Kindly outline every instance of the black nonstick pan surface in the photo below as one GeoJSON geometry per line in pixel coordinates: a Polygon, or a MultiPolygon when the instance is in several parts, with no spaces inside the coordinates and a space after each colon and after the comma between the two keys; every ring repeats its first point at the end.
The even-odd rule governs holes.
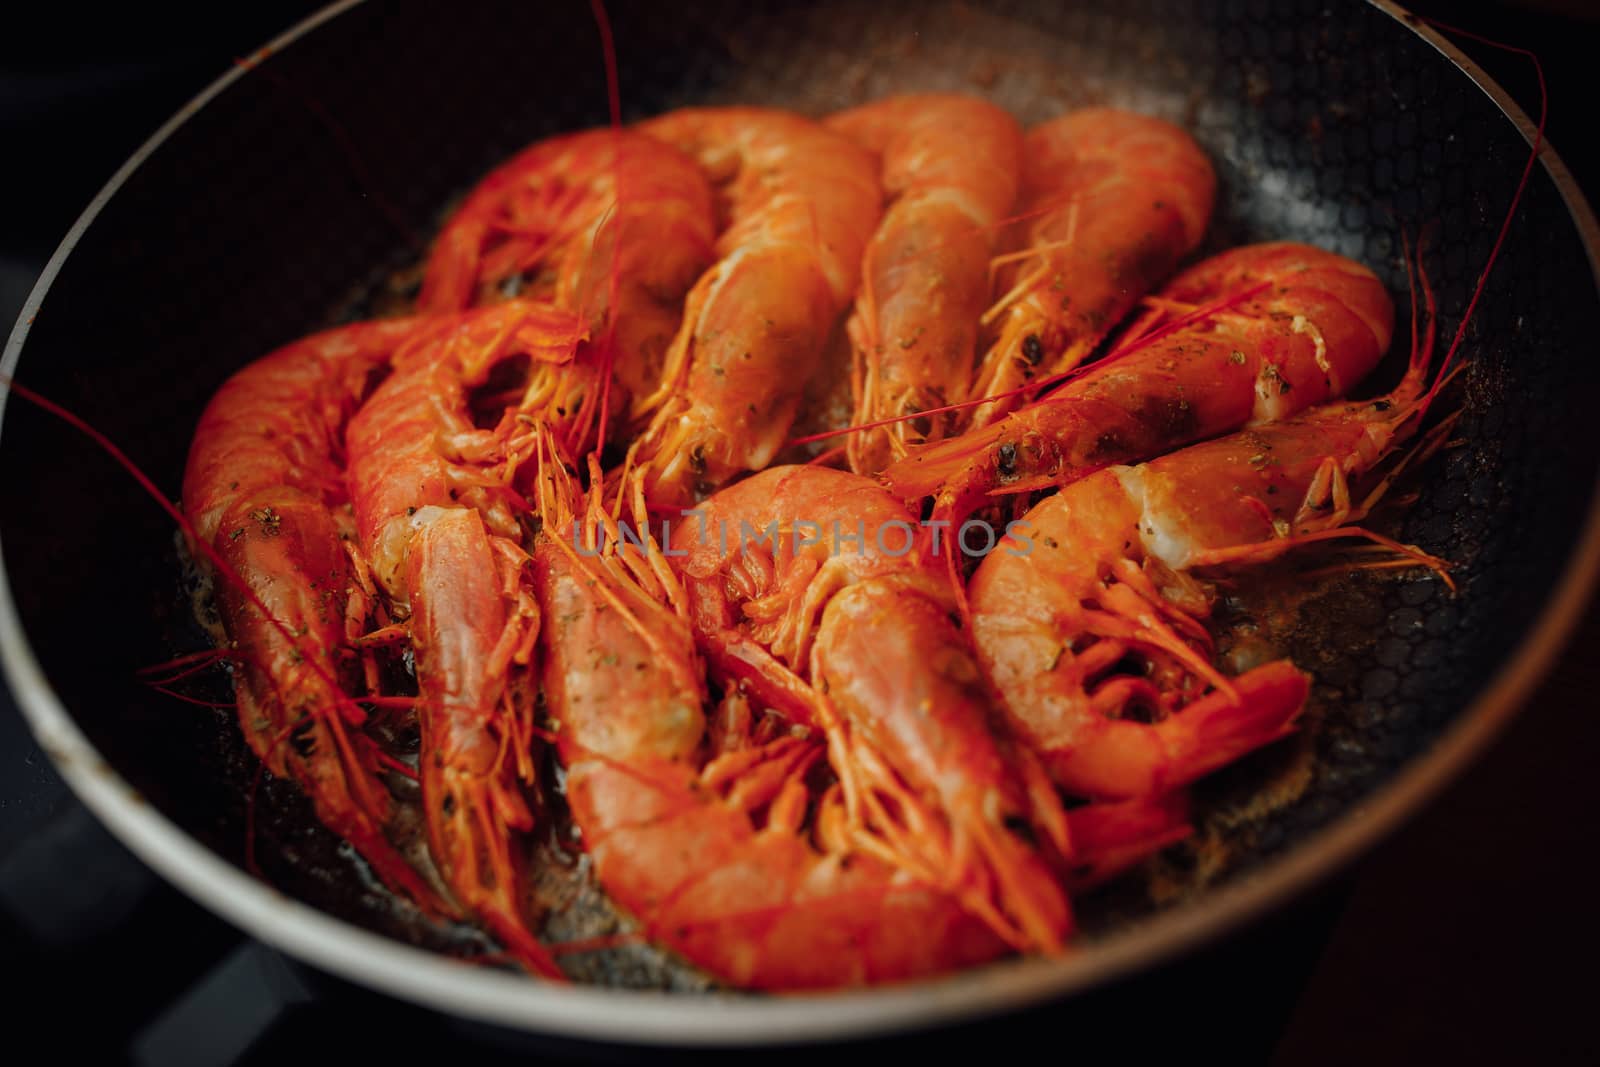
{"type": "MultiPolygon", "coordinates": [[[[1317,592],[1288,641],[1318,682],[1319,725],[1299,747],[1267,754],[1206,786],[1202,842],[1085,906],[1090,938],[1069,960],[1007,963],[934,984],[814,999],[659,994],[701,983],[650,953],[596,961],[589,976],[616,988],[556,989],[440,957],[482,951],[472,937],[426,926],[374,886],[287,783],[267,781],[250,798],[257,771],[227,715],[175,704],[139,683],[136,669],[203,646],[172,524],[85,438],[11,397],[0,433],[0,535],[9,600],[0,592],[0,639],[13,685],[47,749],[90,804],[147,861],[257,936],[342,974],[446,1010],[547,1031],[625,1039],[716,1041],[836,1036],[956,1017],[1082,988],[1152,961],[1253,914],[1330,868],[1413,808],[1490,734],[1549,656],[1592,577],[1597,541],[1592,518],[1600,453],[1582,399],[1595,393],[1593,218],[1551,154],[1535,173],[1466,341],[1458,442],[1427,468],[1400,535],[1457,563],[1458,595],[1423,574],[1333,582],[1317,592]],[[255,860],[270,890],[244,871],[251,822],[255,860]]],[[[190,106],[115,179],[57,255],[12,337],[4,369],[108,432],[174,497],[195,418],[217,384],[248,361],[301,334],[393,300],[446,205],[495,162],[534,138],[607,120],[598,38],[586,4],[471,3],[454,9],[399,0],[330,9],[190,106]]],[[[1030,122],[1082,104],[1109,103],[1153,112],[1187,125],[1218,164],[1219,205],[1206,250],[1275,237],[1310,241],[1368,263],[1405,303],[1401,235],[1427,230],[1443,338],[1453,334],[1528,154],[1527,127],[1397,12],[1358,4],[613,4],[625,119],[691,102],[755,102],[822,112],[895,91],[938,88],[985,93],[1030,122]]]]}

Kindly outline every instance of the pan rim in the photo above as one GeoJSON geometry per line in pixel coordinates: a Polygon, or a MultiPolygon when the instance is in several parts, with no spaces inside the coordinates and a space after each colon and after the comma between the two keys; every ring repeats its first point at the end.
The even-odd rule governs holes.
{"type": "MultiPolygon", "coordinates": [[[[6,571],[0,558],[0,663],[34,736],[78,798],[137,856],[191,898],[265,944],[330,973],[431,1009],[510,1028],[616,1043],[692,1045],[767,1044],[841,1039],[958,1022],[1083,991],[1179,957],[1292,899],[1378,843],[1465,769],[1513,716],[1560,652],[1589,602],[1600,570],[1600,486],[1597,481],[1579,538],[1539,616],[1494,677],[1431,746],[1350,810],[1259,870],[1061,960],[1014,960],[939,979],[875,989],[768,997],[734,994],[691,995],[558,985],[479,968],[385,938],[296,901],[230,864],[142,800],[94,748],[48,683],[22,629],[6,571]]],[[[175,130],[246,72],[235,66],[186,104],[121,166],[73,225],[31,291],[0,359],[0,374],[14,371],[31,323],[60,268],[112,195],[175,130]]],[[[1433,47],[1481,89],[1531,144],[1534,125],[1502,88],[1444,38],[1392,0],[1367,1],[1433,47]]],[[[1547,142],[1539,155],[1575,225],[1600,288],[1600,225],[1567,168],[1547,142]]],[[[280,51],[362,1],[338,0],[269,42],[259,54],[280,51]]],[[[0,390],[0,426],[10,395],[0,390]]]]}

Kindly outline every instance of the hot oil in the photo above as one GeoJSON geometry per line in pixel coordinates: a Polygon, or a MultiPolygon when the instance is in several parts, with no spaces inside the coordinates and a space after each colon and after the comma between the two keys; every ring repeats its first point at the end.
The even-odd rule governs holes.
{"type": "Polygon", "coordinates": [[[1229,576],[1212,621],[1219,661],[1229,673],[1285,656],[1313,676],[1313,686],[1294,735],[1248,756],[1191,786],[1193,834],[1118,881],[1079,900],[1080,915],[1089,936],[1110,932],[1150,910],[1180,905],[1266,861],[1290,841],[1280,826],[1296,808],[1331,789],[1340,771],[1331,754],[1337,749],[1366,749],[1373,744],[1372,731],[1353,707],[1365,661],[1385,619],[1385,597],[1401,584],[1440,581],[1428,572],[1352,570],[1306,578],[1309,560],[1290,560],[1229,576]]]}
{"type": "Polygon", "coordinates": [[[631,918],[618,910],[600,887],[590,857],[584,852],[581,836],[566,807],[559,765],[552,754],[545,762],[553,788],[546,791],[544,818],[531,852],[531,894],[535,911],[545,915],[541,936],[547,943],[564,947],[558,958],[565,972],[576,981],[621,988],[703,992],[715,988],[715,983],[701,972],[647,942],[631,918]]]}

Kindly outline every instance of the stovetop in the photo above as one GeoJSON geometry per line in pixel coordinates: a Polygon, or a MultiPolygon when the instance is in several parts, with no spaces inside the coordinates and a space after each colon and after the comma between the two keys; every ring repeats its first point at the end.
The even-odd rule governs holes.
{"type": "MultiPolygon", "coordinates": [[[[1203,1050],[1239,1063],[1597,1062],[1600,1048],[1592,1028],[1584,1032],[1586,984],[1558,977],[1560,960],[1585,967],[1600,944],[1600,924],[1571,859],[1592,837],[1592,760],[1599,749],[1600,611],[1592,611],[1564,660],[1490,754],[1407,827],[1344,875],[1250,928],[1168,967],[1070,1001],[894,1043],[897,1057],[936,1053],[1166,1058],[1203,1050]]],[[[75,1022],[48,1030],[49,1047],[62,1058],[161,1064],[266,1064],[315,1051],[419,1059],[451,1053],[490,1063],[536,1054],[547,1061],[624,1061],[637,1055],[627,1047],[519,1037],[443,1017],[317,973],[244,936],[164,883],[132,856],[72,797],[28,733],[8,693],[0,689],[0,962],[11,975],[7,1017],[22,1026],[67,1016],[75,1022]]],[[[0,46],[0,119],[14,196],[0,238],[0,320],[11,322],[54,245],[105,179],[155,127],[228,65],[321,4],[274,0],[248,5],[164,4],[158,17],[131,4],[87,17],[71,5],[34,6],[12,23],[0,46]]],[[[1600,157],[1582,120],[1587,56],[1600,38],[1600,21],[1579,2],[1524,5],[1425,3],[1414,7],[1541,52],[1551,77],[1551,139],[1588,189],[1600,189],[1600,157]]],[[[1537,102],[1529,75],[1513,60],[1468,47],[1532,112],[1537,102]]],[[[763,1058],[811,1058],[815,1050],[786,1050],[763,1058]]],[[[674,1053],[668,1058],[705,1060],[707,1053],[674,1053]]]]}

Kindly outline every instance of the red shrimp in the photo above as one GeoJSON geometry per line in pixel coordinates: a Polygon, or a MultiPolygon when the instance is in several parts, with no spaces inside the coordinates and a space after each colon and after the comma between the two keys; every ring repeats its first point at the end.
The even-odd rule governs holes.
{"type": "Polygon", "coordinates": [[[416,319],[346,326],[305,338],[249,365],[226,382],[207,406],[193,438],[183,486],[183,504],[196,538],[212,548],[228,573],[217,574],[217,602],[224,628],[244,668],[235,685],[240,726],[253,751],[274,774],[293,778],[309,795],[323,824],[352,844],[385,884],[435,913],[454,911],[437,889],[405,859],[397,845],[396,806],[385,783],[380,748],[364,734],[359,661],[349,648],[363,626],[368,604],[345,546],[350,530],[339,443],[346,422],[368,388],[369,378],[386,367],[395,349],[417,331],[416,319]]]}
{"type": "Polygon", "coordinates": [[[1227,679],[1212,663],[1212,642],[1205,623],[1216,594],[1201,575],[1209,569],[1260,564],[1308,542],[1363,536],[1409,560],[1445,573],[1444,561],[1356,526],[1393,481],[1396,451],[1412,436],[1438,387],[1426,388],[1432,332],[1396,391],[1374,400],[1332,403],[1133,466],[1114,466],[1076,481],[1030,510],[1013,536],[979,566],[969,586],[975,644],[1014,729],[1040,754],[1058,785],[1077,794],[1099,797],[1135,797],[1176,788],[1290,732],[1308,692],[1309,678],[1284,659],[1227,679]],[[1129,713],[1136,708],[1155,720],[1143,722],[1129,713]]]}
{"type": "Polygon", "coordinates": [[[601,129],[569,134],[538,142],[495,169],[477,185],[440,232],[427,262],[417,310],[428,313],[453,311],[519,296],[551,302],[584,318],[591,336],[572,363],[550,371],[546,389],[528,391],[528,407],[556,430],[564,445],[576,454],[598,443],[606,420],[659,386],[664,354],[678,328],[685,294],[711,261],[714,226],[710,186],[694,160],[658,140],[632,131],[601,129]]]}
{"type": "Polygon", "coordinates": [[[681,327],[667,355],[661,388],[634,409],[652,418],[632,453],[646,475],[646,491],[652,507],[684,506],[741,472],[765,468],[783,443],[836,320],[855,294],[863,251],[880,215],[881,197],[873,157],[844,136],[789,112],[748,108],[681,109],[645,123],[638,129],[684,150],[702,164],[718,192],[729,224],[715,245],[719,260],[702,276],[688,296],[681,327]]]}
{"type": "Polygon", "coordinates": [[[1162,120],[1126,111],[1098,108],[1076,111],[1028,130],[1023,149],[1025,248],[1000,260],[1021,265],[1005,293],[983,316],[984,325],[998,325],[998,336],[982,359],[970,397],[996,399],[975,409],[969,424],[980,428],[1002,417],[1021,402],[1016,390],[1036,379],[1050,377],[1078,365],[1145,294],[1162,281],[1198,246],[1208,223],[1215,195],[1215,176],[1207,156],[1184,130],[1162,120]]]}
{"type": "MultiPolygon", "coordinates": [[[[965,398],[972,375],[979,320],[989,297],[988,263],[1000,242],[1002,222],[1016,200],[1022,150],[1021,129],[1007,112],[979,98],[953,94],[897,96],[835,114],[825,124],[880,155],[888,208],[865,252],[860,290],[848,326],[854,360],[851,380],[855,425],[865,425],[948,405],[965,398]]],[[[876,474],[911,444],[941,439],[949,429],[947,415],[872,426],[847,438],[848,462],[857,473],[876,474]]]]}
{"type": "Polygon", "coordinates": [[[1049,852],[1071,852],[1059,802],[1030,761],[992,736],[987,697],[969,642],[952,619],[952,594],[910,515],[881,487],[859,475],[817,467],[777,467],[714,494],[697,514],[705,528],[690,523],[673,534],[672,549],[689,596],[694,630],[720,682],[745,684],[754,699],[824,733],[853,824],[863,830],[859,847],[878,845],[878,853],[949,892],[1019,950],[1059,951],[1071,920],[1066,900],[1049,870],[1049,852]],[[844,529],[856,532],[854,541],[841,541],[844,529]]]}
{"type": "Polygon", "coordinates": [[[917,451],[885,472],[885,481],[902,499],[915,500],[931,495],[938,518],[957,523],[998,495],[1061,486],[1103,467],[1146,459],[1197,440],[1277,419],[1338,396],[1360,380],[1376,365],[1391,341],[1394,306],[1383,286],[1369,270],[1343,257],[1302,244],[1269,243],[1232,250],[1202,262],[1173,281],[1160,296],[1161,314],[1177,316],[1158,328],[1147,323],[1144,335],[1043,398],[992,424],[917,451]]]}
{"type": "Polygon", "coordinates": [[[527,881],[517,838],[535,825],[528,792],[535,783],[534,713],[538,680],[533,654],[541,620],[532,589],[516,497],[496,449],[504,434],[476,429],[468,397],[503,365],[523,359],[533,366],[561,366],[572,359],[585,329],[570,313],[525,301],[514,301],[440,320],[396,354],[394,372],[353,418],[348,429],[349,477],[361,552],[386,600],[389,612],[414,652],[418,690],[416,712],[421,731],[419,769],[430,852],[457,901],[486,924],[528,968],[551,978],[563,974],[531,931],[524,901],[527,881]]]}

